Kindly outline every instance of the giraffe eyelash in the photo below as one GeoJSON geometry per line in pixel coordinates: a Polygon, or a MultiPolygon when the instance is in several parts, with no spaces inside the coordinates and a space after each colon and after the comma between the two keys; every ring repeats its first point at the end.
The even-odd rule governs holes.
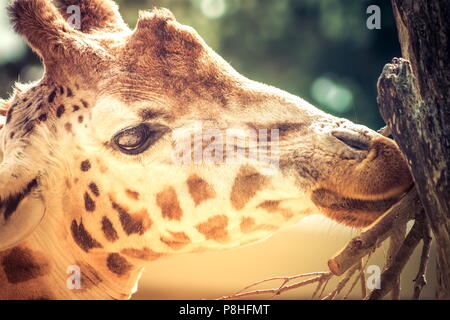
{"type": "Polygon", "coordinates": [[[153,145],[164,135],[169,131],[169,128],[163,125],[157,124],[141,123],[141,124],[123,129],[114,135],[109,144],[111,146],[116,150],[124,154],[131,155],[136,155],[140,154],[144,152],[153,145]]]}

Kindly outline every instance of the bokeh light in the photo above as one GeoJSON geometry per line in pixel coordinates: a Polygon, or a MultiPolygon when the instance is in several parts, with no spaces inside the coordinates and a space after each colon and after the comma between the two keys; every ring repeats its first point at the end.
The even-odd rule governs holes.
{"type": "Polygon", "coordinates": [[[200,0],[201,2],[200,7],[203,14],[207,17],[211,19],[215,19],[221,17],[226,11],[226,0],[200,0]]]}
{"type": "Polygon", "coordinates": [[[24,57],[27,49],[23,41],[19,35],[18,35],[10,28],[9,21],[6,9],[7,0],[0,0],[0,60],[0,65],[10,62],[18,61],[24,57]]]}
{"type": "Polygon", "coordinates": [[[311,93],[315,101],[321,106],[325,109],[329,110],[336,113],[342,114],[347,112],[351,109],[353,102],[353,93],[345,85],[335,82],[329,78],[322,76],[314,81],[311,87],[311,93]]]}

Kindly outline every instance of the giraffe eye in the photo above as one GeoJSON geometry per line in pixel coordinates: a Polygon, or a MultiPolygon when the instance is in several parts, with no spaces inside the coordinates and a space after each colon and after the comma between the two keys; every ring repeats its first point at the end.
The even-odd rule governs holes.
{"type": "Polygon", "coordinates": [[[133,127],[126,128],[120,131],[113,137],[112,141],[112,145],[121,152],[127,154],[134,155],[139,154],[145,151],[161,137],[167,132],[168,128],[164,126],[160,125],[151,125],[146,123],[142,123],[137,126],[133,127]]]}

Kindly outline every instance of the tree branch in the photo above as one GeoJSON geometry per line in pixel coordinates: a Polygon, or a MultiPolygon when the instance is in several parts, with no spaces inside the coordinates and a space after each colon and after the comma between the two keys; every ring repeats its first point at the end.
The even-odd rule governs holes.
{"type": "Polygon", "coordinates": [[[381,276],[381,281],[380,288],[372,291],[367,300],[377,300],[381,299],[395,287],[397,279],[415,249],[423,236],[424,223],[422,210],[417,216],[416,220],[411,230],[408,234],[405,240],[395,256],[393,261],[389,268],[384,271],[381,276]]]}
{"type": "Polygon", "coordinates": [[[431,245],[432,238],[431,237],[429,224],[425,218],[424,222],[423,233],[422,239],[423,237],[423,246],[421,256],[420,264],[418,274],[414,280],[415,284],[414,290],[414,294],[412,299],[417,300],[420,298],[421,291],[426,284],[426,274],[429,257],[431,245]]]}
{"type": "Polygon", "coordinates": [[[344,248],[328,261],[328,265],[333,274],[337,275],[341,275],[351,267],[360,261],[360,259],[376,249],[385,239],[391,235],[396,226],[404,225],[421,207],[416,190],[413,188],[396,204],[393,206],[370,226],[365,229],[357,236],[350,241],[344,248]]]}
{"type": "MultiPolygon", "coordinates": [[[[390,243],[388,252],[388,256],[385,267],[385,270],[389,268],[393,263],[396,255],[398,251],[405,239],[406,231],[406,223],[401,225],[397,226],[393,229],[392,234],[390,238],[390,243]]],[[[401,283],[400,282],[400,273],[396,279],[395,278],[395,283],[391,293],[392,293],[392,300],[399,300],[400,298],[401,283]]]]}
{"type": "Polygon", "coordinates": [[[258,281],[248,286],[239,292],[235,294],[228,296],[222,296],[216,300],[227,300],[243,298],[251,296],[272,294],[274,295],[278,295],[284,292],[314,283],[319,282],[319,283],[327,280],[333,276],[330,272],[315,272],[313,273],[309,273],[283,277],[284,276],[277,277],[273,277],[258,281]],[[270,281],[274,280],[284,280],[281,286],[277,288],[271,289],[263,289],[250,291],[246,292],[241,292],[256,285],[270,281]],[[304,280],[300,282],[287,286],[285,285],[291,280],[309,276],[311,276],[314,275],[314,277],[310,279],[304,280]]]}
{"type": "Polygon", "coordinates": [[[450,65],[449,61],[450,43],[450,2],[438,0],[419,1],[415,0],[391,0],[403,56],[405,59],[393,59],[392,63],[386,65],[378,82],[378,101],[380,112],[387,125],[392,130],[392,135],[408,161],[419,196],[425,210],[436,244],[438,264],[438,275],[439,297],[450,299],[450,192],[450,111],[450,65]]]}

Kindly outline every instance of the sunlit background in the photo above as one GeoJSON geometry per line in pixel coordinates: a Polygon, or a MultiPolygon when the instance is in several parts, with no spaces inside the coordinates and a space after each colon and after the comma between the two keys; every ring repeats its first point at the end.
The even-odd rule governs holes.
{"type": "MultiPolygon", "coordinates": [[[[139,10],[150,9],[156,6],[169,8],[181,23],[194,27],[210,46],[220,54],[240,72],[249,78],[270,84],[302,97],[325,111],[377,129],[384,125],[376,106],[376,82],[384,64],[400,54],[395,26],[389,1],[306,0],[119,0],[120,10],[125,20],[130,26],[134,26],[139,10]],[[373,3],[381,7],[381,30],[366,29],[366,8],[373,3]]],[[[135,298],[174,299],[212,298],[233,293],[253,282],[267,277],[325,270],[327,259],[343,246],[358,231],[339,226],[323,217],[307,217],[300,225],[281,232],[266,241],[247,247],[226,251],[187,255],[159,260],[148,266],[135,298]]],[[[5,8],[7,0],[0,0],[0,97],[7,98],[15,81],[28,82],[42,77],[43,69],[38,58],[26,46],[20,37],[14,34],[8,20],[5,8]]],[[[418,251],[413,262],[409,264],[402,280],[404,299],[412,295],[413,280],[417,271],[418,251]]],[[[299,299],[308,298],[312,293],[314,287],[291,291],[280,298],[299,299]]],[[[430,266],[428,287],[424,291],[424,297],[433,299],[435,282],[433,262],[430,266]]],[[[387,249],[382,247],[370,263],[382,265],[387,249]]]]}

